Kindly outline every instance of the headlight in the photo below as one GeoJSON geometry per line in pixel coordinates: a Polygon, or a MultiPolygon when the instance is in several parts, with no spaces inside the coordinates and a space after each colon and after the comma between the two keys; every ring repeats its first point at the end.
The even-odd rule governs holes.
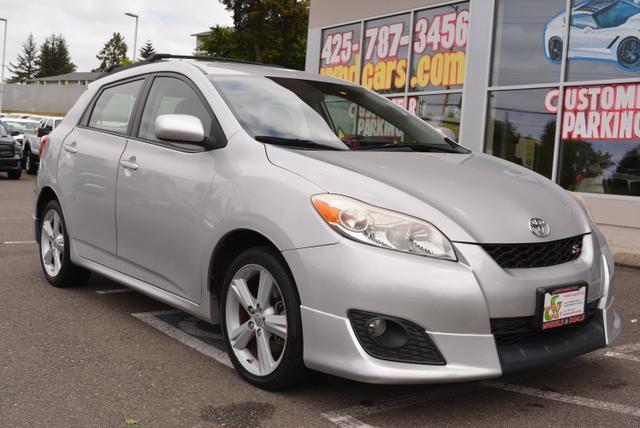
{"type": "Polygon", "coordinates": [[[320,194],[312,197],[312,203],[324,220],[336,231],[349,238],[366,244],[413,254],[457,261],[456,256],[450,241],[433,225],[425,221],[399,213],[370,205],[365,203],[345,196],[330,194],[320,194]]]}

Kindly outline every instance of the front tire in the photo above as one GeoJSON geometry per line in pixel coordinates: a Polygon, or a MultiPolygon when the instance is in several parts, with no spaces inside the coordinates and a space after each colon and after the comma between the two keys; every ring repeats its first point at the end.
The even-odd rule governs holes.
{"type": "Polygon", "coordinates": [[[267,247],[256,247],[241,253],[231,265],[225,278],[220,300],[222,324],[227,351],[234,366],[243,378],[254,385],[269,390],[281,390],[297,384],[306,379],[308,372],[303,362],[303,342],[299,300],[294,281],[277,252],[267,247]]]}
{"type": "Polygon", "coordinates": [[[21,170],[17,170],[15,171],[10,171],[7,173],[9,178],[13,180],[18,180],[21,178],[22,172],[21,170]]]}
{"type": "Polygon", "coordinates": [[[40,219],[40,236],[39,249],[41,266],[47,280],[52,285],[56,287],[68,287],[79,286],[85,284],[90,275],[89,271],[73,264],[70,258],[70,242],[61,207],[57,201],[51,201],[45,206],[40,219]]]}
{"type": "Polygon", "coordinates": [[[562,59],[563,51],[563,42],[560,37],[554,36],[549,40],[548,45],[549,58],[552,62],[556,63],[560,63],[562,59]]]}

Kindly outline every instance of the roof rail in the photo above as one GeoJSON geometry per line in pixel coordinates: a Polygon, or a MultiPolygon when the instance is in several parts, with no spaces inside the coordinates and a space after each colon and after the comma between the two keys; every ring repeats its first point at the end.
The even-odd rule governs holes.
{"type": "Polygon", "coordinates": [[[156,53],[144,60],[133,63],[124,65],[122,64],[115,64],[110,66],[98,77],[94,80],[98,80],[112,73],[113,73],[159,61],[169,59],[186,59],[206,61],[214,61],[235,63],[253,65],[257,65],[270,67],[283,68],[277,65],[260,63],[246,60],[228,58],[217,56],[205,56],[183,55],[178,55],[162,53],[156,53]]]}
{"type": "Polygon", "coordinates": [[[207,56],[185,55],[178,55],[162,53],[156,53],[147,58],[146,62],[153,62],[168,59],[186,59],[208,61],[212,61],[227,62],[243,64],[256,65],[272,67],[282,68],[282,66],[271,64],[262,63],[251,61],[239,59],[227,58],[219,56],[207,56]]]}

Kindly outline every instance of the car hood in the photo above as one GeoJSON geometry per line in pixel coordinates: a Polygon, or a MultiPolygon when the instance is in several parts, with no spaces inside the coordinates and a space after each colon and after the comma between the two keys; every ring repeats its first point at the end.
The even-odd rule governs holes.
{"type": "Polygon", "coordinates": [[[267,154],[271,162],[313,182],[327,191],[353,197],[372,204],[427,220],[442,230],[452,241],[488,243],[545,242],[591,232],[591,223],[584,211],[567,191],[538,174],[509,162],[484,154],[465,154],[396,152],[318,151],[293,150],[267,145],[267,154]],[[544,238],[535,237],[529,229],[529,220],[535,217],[544,219],[550,225],[550,235],[544,238]]]}
{"type": "Polygon", "coordinates": [[[13,145],[14,143],[14,138],[10,136],[0,136],[0,145],[13,145]]]}

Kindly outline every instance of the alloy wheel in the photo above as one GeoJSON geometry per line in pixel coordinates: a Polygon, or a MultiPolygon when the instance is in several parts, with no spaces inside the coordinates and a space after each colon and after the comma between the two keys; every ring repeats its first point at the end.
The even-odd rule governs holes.
{"type": "Polygon", "coordinates": [[[244,369],[256,376],[266,376],[274,372],[283,358],[286,345],[288,328],[287,323],[286,309],[282,293],[277,283],[267,269],[259,265],[249,264],[239,269],[232,279],[226,296],[225,315],[226,329],[233,353],[244,369]]]}
{"type": "Polygon", "coordinates": [[[46,212],[41,225],[40,245],[41,249],[41,257],[47,274],[51,277],[56,277],[59,273],[62,267],[62,262],[64,259],[65,241],[61,218],[56,210],[51,209],[46,212]]]}

